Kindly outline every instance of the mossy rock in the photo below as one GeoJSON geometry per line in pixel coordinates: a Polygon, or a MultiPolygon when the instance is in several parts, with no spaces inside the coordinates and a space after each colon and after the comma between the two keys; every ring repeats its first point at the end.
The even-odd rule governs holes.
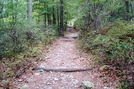
{"type": "Polygon", "coordinates": [[[101,69],[98,69],[102,72],[108,71],[109,70],[109,66],[107,65],[105,65],[99,68],[101,69]]]}

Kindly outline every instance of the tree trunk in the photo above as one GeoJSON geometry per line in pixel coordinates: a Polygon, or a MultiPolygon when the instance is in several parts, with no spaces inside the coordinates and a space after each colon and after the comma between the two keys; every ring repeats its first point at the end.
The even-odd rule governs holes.
{"type": "Polygon", "coordinates": [[[48,25],[51,25],[51,15],[48,13],[47,13],[48,25]]]}
{"type": "Polygon", "coordinates": [[[45,28],[47,24],[47,16],[45,12],[44,14],[44,23],[45,27],[44,25],[45,28]]]}
{"type": "MultiPolygon", "coordinates": [[[[55,12],[54,5],[53,7],[53,23],[55,26],[56,22],[55,12]]],[[[53,0],[53,4],[54,2],[54,0],[53,0]]]]}
{"type": "Polygon", "coordinates": [[[48,25],[51,25],[52,21],[51,20],[51,13],[50,15],[51,10],[48,8],[50,7],[47,7],[47,11],[50,11],[48,12],[47,13],[47,15],[48,25]]]}
{"type": "Polygon", "coordinates": [[[129,10],[129,1],[127,0],[125,1],[126,9],[126,20],[129,20],[129,14],[128,16],[129,10]]]}
{"type": "Polygon", "coordinates": [[[59,27],[60,25],[60,23],[59,20],[60,22],[59,17],[59,6],[57,6],[57,21],[59,27]]]}
{"type": "Polygon", "coordinates": [[[133,0],[131,0],[130,6],[131,12],[133,15],[134,13],[134,8],[133,10],[134,6],[133,0]]]}
{"type": "Polygon", "coordinates": [[[27,6],[27,15],[28,13],[27,17],[28,19],[32,19],[32,0],[27,0],[28,5],[27,6]]]}
{"type": "MultiPolygon", "coordinates": [[[[44,27],[48,26],[47,25],[47,15],[45,11],[44,16],[44,27]]],[[[46,4],[44,2],[44,9],[46,9],[46,4]]]]}
{"type": "Polygon", "coordinates": [[[60,0],[60,28],[59,35],[63,36],[64,23],[63,20],[64,22],[63,13],[64,13],[63,6],[63,0],[60,0]]]}

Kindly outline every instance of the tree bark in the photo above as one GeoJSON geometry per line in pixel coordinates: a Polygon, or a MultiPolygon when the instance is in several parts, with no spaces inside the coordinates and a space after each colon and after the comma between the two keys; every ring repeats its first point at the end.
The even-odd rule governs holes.
{"type": "Polygon", "coordinates": [[[64,21],[63,14],[64,12],[63,7],[64,9],[63,4],[63,0],[60,0],[60,28],[59,35],[63,36],[64,23],[64,21]]]}
{"type": "Polygon", "coordinates": [[[133,10],[134,6],[133,0],[131,0],[130,6],[131,12],[133,15],[134,13],[134,8],[133,10]]]}
{"type": "Polygon", "coordinates": [[[127,0],[125,1],[126,9],[126,20],[129,20],[129,14],[128,16],[129,10],[129,1],[127,0]]]}
{"type": "Polygon", "coordinates": [[[84,71],[92,70],[94,68],[69,68],[71,69],[67,68],[58,68],[60,69],[47,68],[35,67],[33,67],[33,70],[40,70],[49,71],[62,72],[71,72],[84,71]]]}
{"type": "Polygon", "coordinates": [[[60,25],[59,14],[59,6],[57,6],[57,21],[59,27],[60,25]]]}
{"type": "Polygon", "coordinates": [[[32,19],[32,0],[27,0],[27,4],[28,2],[27,7],[27,15],[28,13],[27,17],[28,19],[32,19]]]}
{"type": "MultiPolygon", "coordinates": [[[[55,12],[54,5],[53,7],[53,23],[55,26],[56,22],[55,12]]],[[[53,4],[54,2],[54,0],[53,0],[53,4]]]]}

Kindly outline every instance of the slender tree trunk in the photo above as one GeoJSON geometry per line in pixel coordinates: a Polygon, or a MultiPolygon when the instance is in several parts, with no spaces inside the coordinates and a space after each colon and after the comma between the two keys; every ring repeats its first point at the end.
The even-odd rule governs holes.
{"type": "Polygon", "coordinates": [[[60,25],[59,14],[59,6],[57,6],[57,21],[59,27],[60,25]]]}
{"type": "Polygon", "coordinates": [[[47,11],[50,11],[46,13],[48,14],[47,15],[48,25],[51,25],[52,21],[51,19],[51,15],[52,14],[48,13],[52,11],[48,8],[50,7],[47,7],[47,11]]]}
{"type": "Polygon", "coordinates": [[[47,22],[47,16],[45,12],[44,15],[44,24],[46,28],[47,22]]]}
{"type": "Polygon", "coordinates": [[[129,14],[128,16],[129,10],[129,1],[127,0],[125,1],[126,9],[126,20],[129,20],[129,14]]]}
{"type": "MultiPolygon", "coordinates": [[[[53,23],[55,26],[56,22],[55,12],[54,5],[53,7],[53,23]]],[[[53,0],[53,4],[54,2],[54,0],[53,0]]]]}
{"type": "Polygon", "coordinates": [[[63,20],[64,22],[63,13],[64,13],[63,6],[63,0],[60,0],[60,5],[61,3],[60,8],[60,32],[59,30],[60,34],[58,35],[63,35],[64,24],[63,20]]]}
{"type": "MultiPolygon", "coordinates": [[[[45,11],[44,16],[44,27],[46,27],[47,23],[47,15],[45,11]]],[[[46,5],[47,6],[44,2],[44,9],[46,9],[46,5]]]]}
{"type": "Polygon", "coordinates": [[[52,24],[51,23],[51,17],[49,13],[47,13],[48,25],[52,24]]]}
{"type": "Polygon", "coordinates": [[[28,19],[32,19],[32,0],[27,0],[28,5],[26,6],[28,6],[27,9],[27,15],[28,13],[27,17],[28,19]]]}
{"type": "Polygon", "coordinates": [[[134,15],[134,5],[133,0],[131,0],[130,7],[132,15],[133,13],[134,15]]]}

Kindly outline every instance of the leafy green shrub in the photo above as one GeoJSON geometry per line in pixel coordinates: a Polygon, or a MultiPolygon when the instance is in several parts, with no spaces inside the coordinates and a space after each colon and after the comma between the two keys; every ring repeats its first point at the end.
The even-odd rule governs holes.
{"type": "MultiPolygon", "coordinates": [[[[81,43],[80,47],[82,48],[84,52],[89,52],[91,53],[99,56],[99,58],[97,58],[97,61],[102,64],[105,64],[113,66],[114,68],[118,70],[117,74],[116,71],[114,72],[118,75],[116,76],[121,76],[125,75],[123,71],[124,70],[131,71],[129,70],[130,62],[133,61],[133,57],[134,58],[133,54],[131,54],[134,50],[134,25],[132,25],[123,21],[117,20],[116,22],[111,25],[113,26],[107,27],[106,26],[106,31],[102,30],[101,31],[83,30],[80,31],[80,35],[79,36],[81,43]]],[[[121,89],[125,89],[128,88],[129,84],[130,81],[123,81],[121,84],[121,89]]],[[[128,75],[131,76],[133,75],[128,75]]]]}
{"type": "Polygon", "coordinates": [[[17,24],[19,26],[14,29],[16,30],[12,29],[8,29],[10,30],[6,32],[2,35],[1,34],[0,43],[0,57],[10,57],[22,52],[26,51],[28,48],[33,47],[33,46],[38,44],[39,40],[40,41],[45,44],[48,44],[49,43],[57,37],[57,28],[55,27],[49,27],[44,30],[45,29],[41,29],[34,26],[34,23],[32,26],[31,24],[27,25],[25,25],[29,22],[25,22],[25,24],[23,24],[23,28],[19,28],[22,27],[21,25],[17,24]]]}
{"type": "Polygon", "coordinates": [[[113,42],[115,43],[111,43],[107,50],[107,52],[106,56],[109,60],[108,55],[110,58],[111,59],[115,59],[113,58],[120,59],[129,59],[129,53],[130,53],[132,48],[132,44],[128,44],[124,42],[113,42]]]}

